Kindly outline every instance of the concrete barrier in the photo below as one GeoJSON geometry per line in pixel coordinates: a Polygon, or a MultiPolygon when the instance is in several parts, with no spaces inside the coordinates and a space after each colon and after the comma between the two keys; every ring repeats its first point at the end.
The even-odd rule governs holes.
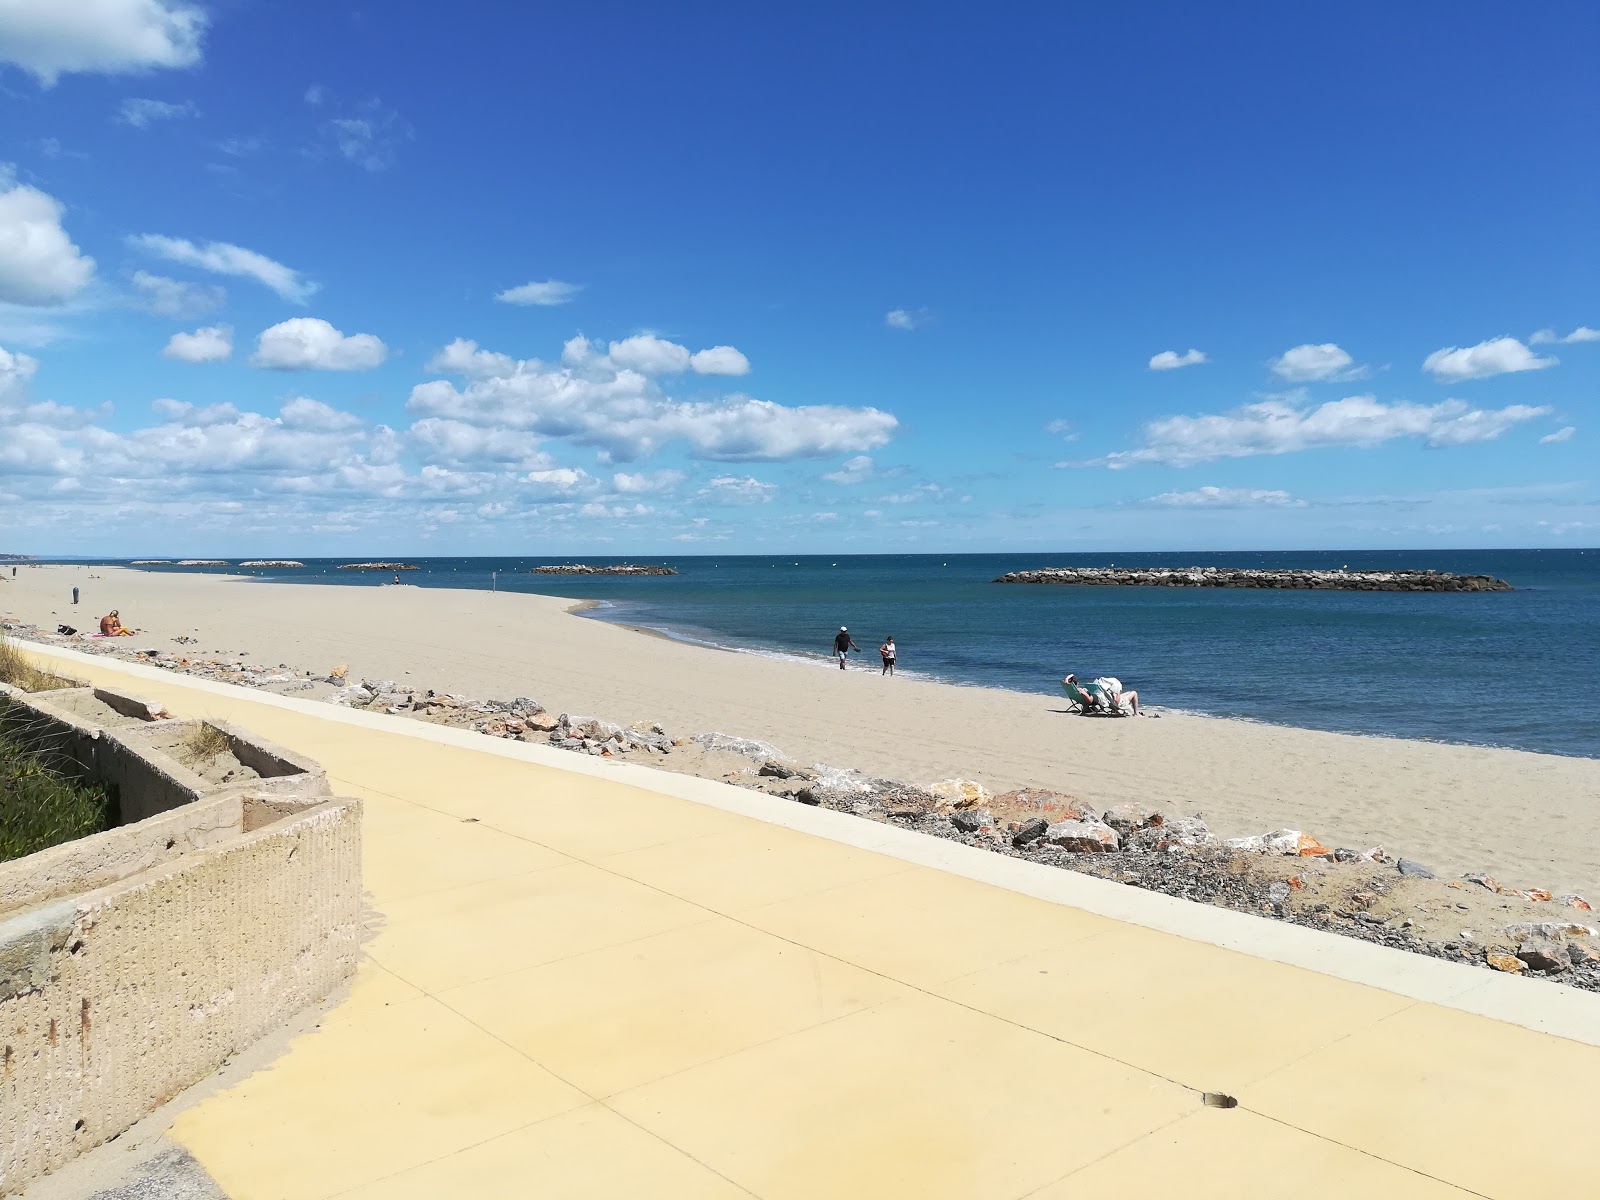
{"type": "Polygon", "coordinates": [[[0,865],[0,1195],[7,1195],[129,1126],[348,978],[356,967],[361,913],[361,810],[359,801],[331,797],[321,765],[226,723],[172,720],[158,704],[110,689],[81,687],[33,693],[0,686],[0,718],[28,744],[85,778],[116,789],[124,823],[110,830],[0,865]],[[209,779],[167,753],[204,724],[221,733],[230,780],[209,779]]]}

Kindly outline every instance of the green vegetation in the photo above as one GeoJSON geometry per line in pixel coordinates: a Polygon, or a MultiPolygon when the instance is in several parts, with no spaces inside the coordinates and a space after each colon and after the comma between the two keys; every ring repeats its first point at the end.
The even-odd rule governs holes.
{"type": "Polygon", "coordinates": [[[71,682],[36,666],[14,644],[0,637],[0,680],[27,692],[45,691],[73,686],[71,682]]]}
{"type": "Polygon", "coordinates": [[[116,823],[116,801],[103,786],[84,784],[53,769],[47,757],[28,750],[10,723],[10,707],[0,700],[0,862],[15,859],[55,845],[106,830],[116,823]]]}

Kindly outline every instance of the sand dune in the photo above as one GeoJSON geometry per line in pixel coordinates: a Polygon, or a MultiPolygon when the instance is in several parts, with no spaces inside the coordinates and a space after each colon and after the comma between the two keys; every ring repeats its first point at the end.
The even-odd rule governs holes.
{"type": "MultiPolygon", "coordinates": [[[[1224,835],[1296,826],[1330,844],[1384,847],[1447,871],[1492,870],[1510,883],[1600,892],[1600,760],[1329,733],[1178,714],[1155,719],[1101,720],[1070,717],[1057,697],[879,676],[874,654],[863,654],[855,671],[704,649],[570,614],[571,601],[534,595],[384,586],[271,585],[227,577],[93,568],[26,567],[0,585],[0,610],[48,627],[63,619],[87,629],[112,606],[146,635],[139,642],[170,649],[176,635],[198,637],[197,652],[248,650],[251,660],[323,671],[347,662],[352,678],[388,678],[478,696],[532,696],[553,711],[583,712],[621,721],[660,721],[675,735],[714,729],[770,741],[798,760],[846,765],[919,783],[959,774],[997,789],[1032,784],[1072,792],[1107,804],[1133,799],[1203,816],[1224,835]],[[69,590],[83,588],[83,604],[73,610],[69,590]]],[[[1160,704],[1159,680],[1142,688],[1146,702],[1160,704]]]]}

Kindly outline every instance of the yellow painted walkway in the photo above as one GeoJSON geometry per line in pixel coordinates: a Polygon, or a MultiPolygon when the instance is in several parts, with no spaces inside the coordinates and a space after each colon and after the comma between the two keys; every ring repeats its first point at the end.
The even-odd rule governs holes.
{"type": "Polygon", "coordinates": [[[162,700],[181,715],[227,717],[323,762],[340,792],[365,799],[365,882],[374,912],[367,959],[348,999],[268,1067],[182,1114],[172,1131],[235,1200],[511,1198],[1071,1198],[1550,1197],[1594,1192],[1594,1113],[1600,1110],[1600,1048],[1121,922],[638,787],[409,735],[408,721],[387,732],[168,679],[131,681],[110,665],[73,670],[162,700]],[[1229,1112],[1202,1106],[1209,1089],[1238,1096],[1229,1112]]]}

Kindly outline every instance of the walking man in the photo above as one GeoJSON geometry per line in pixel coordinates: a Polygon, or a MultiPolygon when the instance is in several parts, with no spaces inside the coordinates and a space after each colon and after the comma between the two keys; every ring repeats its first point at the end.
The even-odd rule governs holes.
{"type": "Polygon", "coordinates": [[[861,652],[848,634],[847,627],[841,626],[833,641],[833,651],[838,660],[839,668],[844,671],[846,658],[849,651],[861,652]]]}

